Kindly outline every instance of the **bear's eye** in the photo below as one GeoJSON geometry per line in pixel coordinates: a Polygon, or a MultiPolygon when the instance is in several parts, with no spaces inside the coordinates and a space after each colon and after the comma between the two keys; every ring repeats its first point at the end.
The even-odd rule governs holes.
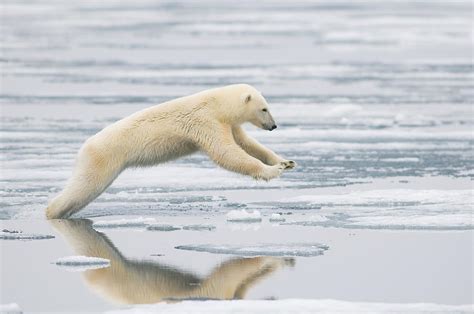
{"type": "Polygon", "coordinates": [[[265,108],[261,110],[264,112],[266,112],[269,111],[265,108]]]}

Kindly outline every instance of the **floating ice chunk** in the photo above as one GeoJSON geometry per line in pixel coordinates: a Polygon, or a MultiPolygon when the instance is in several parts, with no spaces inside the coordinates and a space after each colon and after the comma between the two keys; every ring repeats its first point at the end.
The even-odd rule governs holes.
{"type": "Polygon", "coordinates": [[[248,212],[244,209],[240,210],[231,210],[231,211],[227,213],[227,221],[232,222],[260,222],[262,219],[260,212],[257,210],[252,211],[254,212],[248,212]]]}
{"type": "Polygon", "coordinates": [[[195,224],[197,225],[189,225],[183,226],[184,231],[185,230],[200,231],[211,231],[216,229],[217,228],[213,225],[195,224]]]}
{"type": "Polygon", "coordinates": [[[56,238],[52,235],[42,234],[27,234],[19,232],[14,232],[6,230],[4,230],[0,232],[0,239],[5,240],[26,240],[24,241],[31,240],[36,240],[51,239],[56,238]]]}
{"type": "Polygon", "coordinates": [[[93,227],[96,228],[140,228],[145,227],[156,222],[157,221],[153,218],[149,218],[137,217],[139,218],[131,219],[121,219],[117,220],[99,221],[93,223],[93,227]]]}
{"type": "Polygon", "coordinates": [[[282,300],[228,300],[224,301],[220,300],[209,300],[205,302],[193,300],[187,300],[175,303],[159,303],[151,305],[136,305],[131,308],[114,310],[106,313],[112,314],[113,313],[242,313],[255,314],[278,313],[408,313],[412,314],[425,313],[472,313],[472,304],[468,305],[447,305],[427,303],[380,303],[358,302],[343,301],[328,299],[286,299],[282,300]]]}
{"type": "Polygon", "coordinates": [[[0,304],[0,313],[5,314],[19,314],[23,313],[23,312],[17,303],[10,303],[8,304],[0,304]]]}
{"type": "Polygon", "coordinates": [[[286,220],[282,215],[277,213],[273,213],[270,218],[269,221],[272,222],[284,222],[286,220]]]}
{"type": "Polygon", "coordinates": [[[330,248],[326,245],[317,243],[289,243],[287,244],[268,244],[246,245],[228,245],[206,244],[201,244],[183,245],[175,247],[177,249],[211,253],[218,254],[229,254],[243,256],[301,256],[308,257],[321,255],[330,248]]]}
{"type": "Polygon", "coordinates": [[[110,260],[102,258],[95,257],[81,256],[71,256],[67,257],[60,258],[53,263],[69,271],[84,271],[94,269],[105,268],[110,266],[110,260]]]}
{"type": "Polygon", "coordinates": [[[181,230],[181,227],[171,225],[167,224],[152,224],[147,227],[147,230],[154,231],[172,231],[181,230]]]}

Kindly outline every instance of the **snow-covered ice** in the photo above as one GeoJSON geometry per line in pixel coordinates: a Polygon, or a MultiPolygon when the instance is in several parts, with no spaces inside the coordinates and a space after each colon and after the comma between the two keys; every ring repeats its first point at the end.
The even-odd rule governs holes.
{"type": "Polygon", "coordinates": [[[277,213],[274,213],[270,216],[269,221],[272,222],[284,222],[286,220],[282,215],[277,213]]]}
{"type": "Polygon", "coordinates": [[[83,271],[108,267],[110,266],[110,260],[102,258],[85,256],[70,256],[66,257],[63,257],[56,260],[54,264],[66,270],[71,271],[83,271]]]}
{"type": "Polygon", "coordinates": [[[328,250],[329,246],[317,243],[291,243],[279,244],[265,243],[267,244],[243,245],[229,245],[207,244],[201,244],[181,245],[174,248],[178,249],[219,254],[227,254],[243,256],[298,256],[305,257],[318,256],[324,254],[324,251],[328,250]]]}
{"type": "Polygon", "coordinates": [[[258,222],[262,221],[262,217],[260,212],[257,210],[250,212],[244,209],[240,210],[231,210],[231,211],[227,213],[226,218],[227,216],[227,221],[232,222],[258,222]]]}

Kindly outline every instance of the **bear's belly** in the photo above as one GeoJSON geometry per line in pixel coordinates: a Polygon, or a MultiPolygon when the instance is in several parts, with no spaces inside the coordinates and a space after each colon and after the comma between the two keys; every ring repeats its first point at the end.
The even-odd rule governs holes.
{"type": "Polygon", "coordinates": [[[156,142],[147,146],[142,152],[136,151],[136,158],[129,163],[130,166],[134,166],[143,167],[156,165],[160,163],[166,162],[172,160],[191,154],[197,151],[198,149],[196,145],[189,141],[176,138],[168,138],[168,139],[156,142]]]}

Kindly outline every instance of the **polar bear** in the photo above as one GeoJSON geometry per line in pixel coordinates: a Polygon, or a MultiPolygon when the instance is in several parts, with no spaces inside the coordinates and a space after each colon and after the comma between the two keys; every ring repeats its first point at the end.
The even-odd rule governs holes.
{"type": "Polygon", "coordinates": [[[268,180],[278,177],[284,169],[290,169],[296,166],[295,162],[282,158],[247,135],[241,127],[243,123],[249,122],[262,129],[271,131],[277,127],[273,118],[269,111],[267,102],[259,91],[247,84],[237,84],[213,89],[169,101],[137,112],[108,126],[87,140],[80,149],[72,176],[61,193],[51,201],[46,209],[47,219],[66,218],[83,208],[102,193],[125,168],[132,167],[151,166],[200,151],[204,152],[218,165],[228,170],[252,177],[256,179],[268,180]]]}

